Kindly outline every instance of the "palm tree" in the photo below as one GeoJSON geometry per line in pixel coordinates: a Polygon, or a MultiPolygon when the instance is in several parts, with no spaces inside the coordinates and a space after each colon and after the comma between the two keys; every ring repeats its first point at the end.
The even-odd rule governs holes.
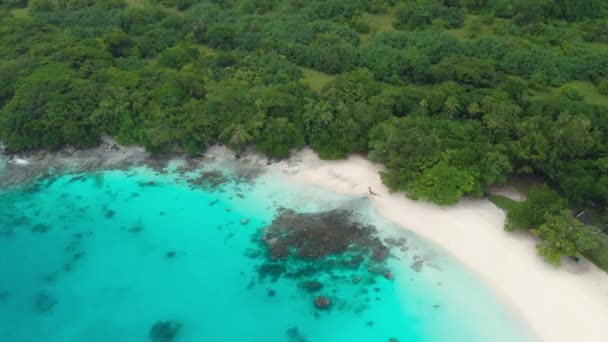
{"type": "Polygon", "coordinates": [[[449,96],[446,100],[444,104],[444,108],[447,113],[449,114],[449,118],[453,118],[454,114],[455,114],[459,111],[460,107],[458,101],[455,96],[449,96]]]}
{"type": "Polygon", "coordinates": [[[418,104],[422,114],[425,116],[428,115],[428,111],[429,105],[428,100],[424,99],[422,99],[418,104]]]}
{"type": "Polygon", "coordinates": [[[202,42],[207,32],[207,26],[205,22],[201,20],[197,20],[199,21],[194,22],[192,28],[193,28],[193,32],[197,41],[198,42],[202,42]]]}
{"type": "Polygon", "coordinates": [[[242,151],[245,145],[253,140],[253,136],[251,135],[243,124],[230,125],[220,136],[220,139],[223,138],[229,137],[228,143],[231,148],[238,149],[242,151]]]}
{"type": "Polygon", "coordinates": [[[481,111],[481,109],[479,105],[475,102],[471,102],[467,108],[467,110],[470,116],[470,119],[472,119],[478,115],[481,111]]]}
{"type": "Polygon", "coordinates": [[[324,126],[327,126],[333,119],[333,115],[331,111],[327,110],[323,110],[320,114],[320,119],[324,126]]]}
{"type": "Polygon", "coordinates": [[[260,110],[264,104],[262,100],[258,98],[258,99],[255,100],[254,105],[258,110],[260,110]]]}
{"type": "Polygon", "coordinates": [[[486,96],[482,99],[481,104],[481,110],[482,108],[483,112],[488,113],[492,108],[494,104],[493,105],[493,100],[490,96],[486,96]]]}

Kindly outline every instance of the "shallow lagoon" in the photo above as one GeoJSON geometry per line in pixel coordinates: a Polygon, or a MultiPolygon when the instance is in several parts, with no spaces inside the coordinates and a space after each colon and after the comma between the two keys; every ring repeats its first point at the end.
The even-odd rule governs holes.
{"type": "MultiPolygon", "coordinates": [[[[289,183],[263,173],[247,172],[223,165],[210,165],[205,172],[168,170],[159,174],[148,167],[60,176],[2,191],[0,197],[0,336],[3,341],[150,341],[150,328],[157,322],[174,321],[181,327],[174,341],[388,341],[392,338],[402,341],[526,341],[523,330],[487,289],[466,270],[436,247],[378,216],[365,198],[353,198],[302,185],[289,183]],[[259,231],[270,224],[284,208],[310,213],[339,209],[351,210],[356,221],[376,227],[379,238],[407,239],[407,244],[391,248],[391,256],[384,264],[395,278],[389,281],[383,273],[371,273],[366,267],[350,268],[327,266],[310,274],[279,274],[276,281],[259,270],[270,261],[259,231]],[[322,294],[332,301],[328,311],[314,308],[313,299],[322,294]],[[303,282],[312,280],[323,283],[322,289],[314,292],[302,286],[303,282]]],[[[294,260],[287,268],[317,264],[320,260],[294,260]]]]}

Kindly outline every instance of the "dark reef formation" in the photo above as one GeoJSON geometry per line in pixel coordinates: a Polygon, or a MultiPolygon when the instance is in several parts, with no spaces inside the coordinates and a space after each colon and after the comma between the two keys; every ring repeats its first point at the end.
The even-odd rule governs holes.
{"type": "Polygon", "coordinates": [[[33,306],[34,312],[38,314],[51,314],[54,308],[57,303],[56,299],[50,295],[45,293],[39,293],[34,297],[33,306]]]}
{"type": "Polygon", "coordinates": [[[149,332],[150,340],[154,342],[174,342],[182,326],[180,323],[172,321],[161,321],[154,323],[149,332]]]}
{"type": "Polygon", "coordinates": [[[380,292],[379,283],[393,280],[394,276],[387,266],[387,261],[391,254],[391,248],[403,248],[407,242],[406,238],[389,238],[382,240],[376,227],[361,222],[352,211],[339,209],[318,213],[300,213],[287,209],[281,209],[273,221],[258,231],[254,238],[261,248],[262,253],[246,253],[250,258],[263,261],[257,267],[259,282],[269,281],[276,282],[282,279],[295,280],[294,285],[301,289],[304,295],[309,296],[313,307],[322,310],[351,310],[361,314],[374,299],[378,301],[380,297],[369,297],[374,287],[380,292]],[[354,293],[343,293],[344,286],[354,287],[354,293]]]}
{"type": "Polygon", "coordinates": [[[287,330],[288,341],[291,342],[304,342],[308,341],[306,339],[301,333],[297,327],[292,327],[287,330]]]}
{"type": "Polygon", "coordinates": [[[331,302],[330,299],[324,296],[319,296],[314,299],[314,306],[318,309],[327,309],[331,306],[331,302]]]}
{"type": "Polygon", "coordinates": [[[299,258],[308,259],[321,259],[331,255],[336,256],[347,255],[350,262],[357,265],[369,258],[375,263],[383,263],[389,255],[389,249],[380,239],[377,235],[377,230],[372,226],[362,224],[352,219],[352,212],[345,210],[335,210],[321,213],[307,214],[297,213],[291,210],[283,210],[281,214],[265,229],[263,239],[267,246],[272,260],[276,260],[288,257],[292,255],[299,258]]]}

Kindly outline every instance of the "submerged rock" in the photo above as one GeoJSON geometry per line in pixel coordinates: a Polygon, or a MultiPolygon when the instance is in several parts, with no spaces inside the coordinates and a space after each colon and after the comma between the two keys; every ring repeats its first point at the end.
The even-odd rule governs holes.
{"type": "Polygon", "coordinates": [[[242,225],[245,225],[249,223],[249,220],[247,219],[242,219],[241,222],[242,225]]]}
{"type": "Polygon", "coordinates": [[[300,333],[297,327],[292,327],[287,330],[288,341],[291,342],[306,342],[306,340],[304,336],[300,333]]]}
{"type": "Polygon", "coordinates": [[[389,237],[384,240],[386,244],[392,247],[404,247],[407,242],[407,238],[404,237],[396,238],[389,237]]]}
{"type": "Polygon", "coordinates": [[[198,178],[194,179],[190,182],[193,186],[198,186],[208,191],[212,191],[224,184],[230,181],[230,179],[224,175],[221,171],[217,170],[211,170],[209,171],[202,172],[198,178]]]}
{"type": "Polygon", "coordinates": [[[53,297],[45,293],[38,293],[34,298],[34,312],[38,314],[46,314],[51,313],[53,309],[57,303],[57,300],[53,297]]]}
{"type": "Polygon", "coordinates": [[[315,292],[319,291],[323,288],[323,284],[321,282],[315,281],[308,281],[302,283],[301,286],[309,292],[315,292]]]}
{"type": "Polygon", "coordinates": [[[9,292],[7,291],[0,291],[0,303],[3,303],[7,301],[5,300],[7,300],[9,296],[9,292]]]}
{"type": "Polygon", "coordinates": [[[272,289],[269,289],[267,293],[268,296],[270,297],[274,297],[276,295],[276,291],[272,289]]]}
{"type": "Polygon", "coordinates": [[[324,296],[319,296],[314,299],[314,306],[318,309],[327,309],[331,306],[331,302],[330,299],[324,296]]]}
{"type": "Polygon", "coordinates": [[[267,277],[271,278],[272,282],[275,282],[280,278],[282,274],[286,272],[286,265],[282,264],[264,264],[260,266],[258,270],[260,278],[263,279],[267,277]]]}
{"type": "Polygon", "coordinates": [[[108,219],[112,218],[113,216],[114,218],[115,212],[115,211],[110,209],[104,211],[104,217],[108,219]]]}
{"type": "Polygon", "coordinates": [[[32,225],[31,231],[34,233],[45,233],[49,231],[51,229],[49,225],[43,224],[37,224],[33,226],[32,225]]]}
{"type": "Polygon", "coordinates": [[[134,233],[138,233],[145,229],[142,223],[136,223],[128,229],[129,232],[134,233]]]}
{"type": "Polygon", "coordinates": [[[416,272],[420,272],[423,266],[424,262],[423,260],[419,259],[413,262],[410,267],[416,272]]]}
{"type": "Polygon", "coordinates": [[[181,328],[181,324],[176,322],[170,321],[159,321],[154,324],[151,328],[149,334],[151,341],[156,342],[173,342],[177,336],[181,328]]]}

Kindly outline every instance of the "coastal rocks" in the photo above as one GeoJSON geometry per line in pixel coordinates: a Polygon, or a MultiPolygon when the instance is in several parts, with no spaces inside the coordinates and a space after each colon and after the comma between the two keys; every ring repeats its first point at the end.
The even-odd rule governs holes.
{"type": "Polygon", "coordinates": [[[327,309],[331,306],[331,302],[330,299],[324,296],[319,296],[314,299],[314,305],[317,309],[321,309],[323,310],[327,309]]]}
{"type": "Polygon", "coordinates": [[[390,272],[386,272],[384,275],[384,277],[388,280],[392,280],[394,279],[394,275],[390,272]]]}
{"type": "Polygon", "coordinates": [[[177,336],[181,328],[181,324],[173,321],[159,321],[154,324],[151,328],[149,332],[149,336],[151,341],[156,342],[173,342],[177,336]]]}

